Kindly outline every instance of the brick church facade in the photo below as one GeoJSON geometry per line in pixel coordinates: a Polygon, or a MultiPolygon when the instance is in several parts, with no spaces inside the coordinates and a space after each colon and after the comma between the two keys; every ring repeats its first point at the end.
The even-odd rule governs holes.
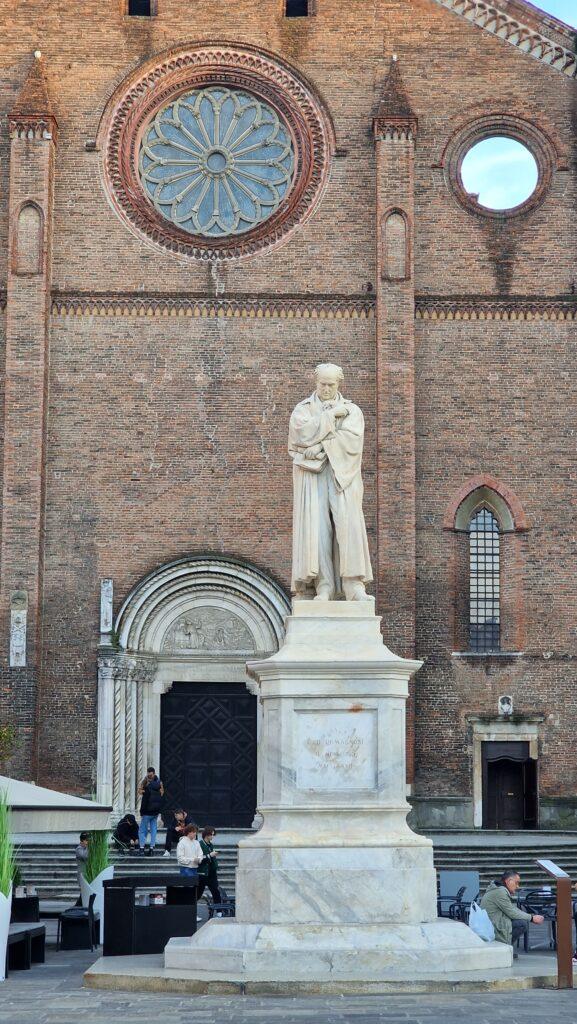
{"type": "Polygon", "coordinates": [[[160,768],[171,799],[218,826],[250,827],[257,799],[258,707],[245,685],[245,660],[277,649],[290,606],[291,474],[285,439],[291,408],[313,390],[312,369],[328,359],[345,368],[344,394],[365,410],[365,513],[385,642],[397,653],[425,660],[414,681],[407,726],[408,788],[415,823],[426,827],[577,828],[577,617],[576,280],[577,122],[575,32],[523,0],[360,0],[157,2],[30,2],[3,6],[0,48],[0,337],[2,345],[0,660],[2,722],[16,725],[19,739],[4,772],[111,804],[117,813],[134,807],[137,783],[149,762],[160,768]],[[497,136],[518,140],[533,154],[539,177],[531,197],[510,212],[486,209],[462,184],[461,162],[474,143],[497,136]]]}

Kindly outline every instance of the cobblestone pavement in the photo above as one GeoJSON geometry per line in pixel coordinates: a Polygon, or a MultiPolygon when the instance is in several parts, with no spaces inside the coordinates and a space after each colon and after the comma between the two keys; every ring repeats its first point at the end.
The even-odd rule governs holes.
{"type": "Polygon", "coordinates": [[[36,965],[29,971],[12,973],[5,983],[0,985],[0,1024],[157,1024],[287,1024],[413,1024],[568,1024],[577,1022],[577,992],[531,991],[458,995],[410,995],[295,998],[161,995],[87,990],[82,987],[82,973],[97,957],[91,952],[58,952],[48,947],[46,965],[36,965]]]}

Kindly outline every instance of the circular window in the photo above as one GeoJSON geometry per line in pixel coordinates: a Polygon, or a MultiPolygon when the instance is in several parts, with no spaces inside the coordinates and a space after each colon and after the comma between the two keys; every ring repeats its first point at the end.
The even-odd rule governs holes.
{"type": "Polygon", "coordinates": [[[534,208],[542,201],[549,187],[556,164],[556,152],[548,138],[534,125],[519,118],[498,114],[486,116],[465,126],[450,141],[445,151],[444,162],[446,178],[460,203],[472,213],[500,219],[525,213],[534,208]]]}
{"type": "Polygon", "coordinates": [[[463,158],[460,172],[462,185],[467,193],[482,207],[495,211],[503,211],[510,210],[526,202],[533,194],[537,186],[539,174],[537,162],[528,148],[523,144],[515,139],[499,136],[494,136],[483,140],[472,146],[463,158]]]}
{"type": "Polygon", "coordinates": [[[105,152],[105,184],[118,213],[138,235],[179,255],[207,259],[228,259],[253,254],[281,242],[311,215],[324,189],[335,139],[327,114],[307,83],[281,61],[250,47],[239,49],[211,44],[199,49],[174,52],[136,72],[111,99],[100,131],[105,152]]]}
{"type": "Polygon", "coordinates": [[[292,183],[294,172],[294,149],[290,135],[272,107],[244,91],[211,87],[186,93],[160,110],[145,132],[140,147],[139,167],[141,181],[155,208],[167,219],[188,232],[208,237],[221,237],[247,232],[269,218],[277,209],[292,183]]]}

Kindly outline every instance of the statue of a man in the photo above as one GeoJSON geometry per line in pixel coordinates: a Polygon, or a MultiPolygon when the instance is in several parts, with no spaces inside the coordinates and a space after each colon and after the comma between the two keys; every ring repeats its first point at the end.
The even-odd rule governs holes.
{"type": "Polygon", "coordinates": [[[288,448],[293,461],[294,505],[293,510],[293,552],[292,589],[297,598],[309,598],[314,588],[317,600],[333,600],[343,593],[346,600],[370,600],[365,590],[365,584],[373,579],[362,507],[363,489],[361,470],[364,430],[364,417],[359,407],[343,398],[339,390],[344,375],[340,366],[324,362],[315,368],[316,390],[311,396],[298,404],[291,415],[288,448]]]}

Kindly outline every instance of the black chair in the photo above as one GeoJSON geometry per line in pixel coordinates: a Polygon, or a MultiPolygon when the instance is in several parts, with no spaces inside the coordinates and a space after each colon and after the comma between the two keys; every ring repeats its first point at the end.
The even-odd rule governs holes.
{"type": "Polygon", "coordinates": [[[230,918],[235,917],[236,907],[234,898],[228,896],[225,890],[219,886],[219,890],[221,895],[221,903],[214,902],[210,896],[205,896],[207,904],[209,920],[215,917],[230,918]]]}
{"type": "Polygon", "coordinates": [[[90,894],[88,907],[73,907],[63,912],[58,915],[57,935],[57,949],[89,949],[93,951],[98,944],[98,938],[96,928],[99,921],[99,914],[95,914],[93,908],[96,895],[90,894]],[[80,937],[83,941],[79,943],[80,937]]]}
{"type": "Polygon", "coordinates": [[[461,888],[457,890],[456,896],[437,896],[437,911],[441,919],[445,915],[443,911],[443,904],[448,903],[449,905],[447,911],[448,916],[454,921],[459,921],[459,907],[465,892],[466,886],[461,886],[461,888]]]}
{"type": "MultiPolygon", "coordinates": [[[[556,917],[557,911],[555,894],[540,890],[531,890],[524,895],[519,901],[519,907],[532,915],[542,915],[550,928],[550,933],[551,937],[548,944],[549,948],[556,949],[556,917]]],[[[528,927],[524,937],[525,952],[528,948],[528,927]]],[[[534,949],[543,948],[542,945],[536,945],[534,949]]]]}
{"type": "Polygon", "coordinates": [[[473,902],[479,904],[480,900],[480,891],[475,896],[473,900],[468,901],[461,899],[457,905],[455,905],[454,918],[468,925],[469,921],[471,907],[473,902]]]}

